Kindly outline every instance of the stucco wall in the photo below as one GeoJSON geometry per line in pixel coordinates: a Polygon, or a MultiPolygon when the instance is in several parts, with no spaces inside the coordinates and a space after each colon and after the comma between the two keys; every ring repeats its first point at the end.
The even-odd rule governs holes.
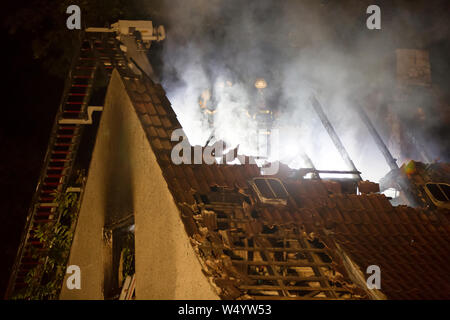
{"type": "Polygon", "coordinates": [[[81,290],[68,290],[64,284],[60,299],[103,299],[104,270],[110,259],[108,247],[103,240],[102,229],[106,221],[110,221],[127,215],[134,211],[135,219],[136,275],[136,299],[218,299],[212,287],[201,271],[201,267],[189,242],[177,209],[137,116],[118,73],[114,72],[110,82],[91,163],[78,223],[70,256],[69,263],[81,266],[81,290]]]}

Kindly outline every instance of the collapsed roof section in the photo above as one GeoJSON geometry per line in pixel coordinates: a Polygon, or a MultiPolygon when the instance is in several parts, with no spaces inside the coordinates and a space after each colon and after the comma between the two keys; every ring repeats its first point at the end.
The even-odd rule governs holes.
{"type": "MultiPolygon", "coordinates": [[[[398,182],[403,181],[407,181],[410,186],[415,190],[416,196],[419,201],[420,206],[425,207],[437,207],[450,209],[450,164],[446,163],[435,163],[425,164],[421,162],[411,160],[395,170],[390,171],[387,175],[380,180],[380,184],[382,191],[391,188],[395,190],[402,189],[398,182]]],[[[395,201],[402,200],[400,195],[399,199],[392,199],[395,201]]]]}
{"type": "Polygon", "coordinates": [[[260,175],[260,169],[254,164],[231,165],[225,164],[172,164],[171,152],[176,142],[171,141],[172,131],[182,128],[162,87],[148,79],[133,79],[122,77],[124,83],[178,208],[187,233],[202,265],[205,274],[216,288],[220,296],[226,299],[450,299],[450,252],[448,211],[415,209],[404,206],[393,207],[384,195],[375,193],[358,195],[348,193],[338,182],[292,178],[282,173],[268,178],[260,175]],[[382,276],[381,290],[368,289],[366,285],[366,269],[372,265],[380,266],[382,276]],[[267,202],[267,198],[284,201],[267,202]]]}

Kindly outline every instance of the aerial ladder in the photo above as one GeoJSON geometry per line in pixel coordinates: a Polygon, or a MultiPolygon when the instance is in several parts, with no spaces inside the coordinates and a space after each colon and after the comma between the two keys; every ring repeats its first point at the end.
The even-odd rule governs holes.
{"type": "Polygon", "coordinates": [[[83,146],[82,139],[84,130],[87,125],[93,125],[93,112],[100,112],[104,109],[102,105],[91,105],[93,95],[99,87],[106,87],[113,70],[117,69],[122,76],[137,77],[144,73],[151,78],[155,77],[148,60],[144,58],[152,41],[162,41],[165,37],[165,32],[163,27],[154,28],[151,21],[136,21],[120,20],[109,28],[88,28],[80,33],[80,44],[71,64],[67,77],[61,101],[52,129],[43,165],[27,216],[25,226],[14,262],[5,295],[6,299],[14,298],[17,294],[26,290],[28,284],[26,280],[32,270],[42,271],[45,267],[49,248],[36,236],[36,231],[44,226],[50,226],[58,222],[60,218],[58,196],[70,192],[77,192],[81,198],[82,188],[73,185],[76,174],[77,156],[83,146]],[[137,61],[141,61],[143,65],[139,66],[137,61]]]}

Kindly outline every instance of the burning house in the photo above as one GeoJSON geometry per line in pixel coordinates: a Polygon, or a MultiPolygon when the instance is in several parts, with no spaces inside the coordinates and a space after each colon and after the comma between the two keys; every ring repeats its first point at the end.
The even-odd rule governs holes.
{"type": "MultiPolygon", "coordinates": [[[[300,154],[306,166],[294,169],[278,160],[275,174],[266,175],[264,169],[274,163],[273,158],[261,156],[258,139],[245,143],[256,144],[256,154],[245,154],[236,147],[226,154],[233,162],[221,160],[225,154],[215,153],[213,163],[173,163],[173,150],[178,141],[173,140],[173,133],[183,128],[163,86],[158,81],[145,55],[152,42],[165,39],[164,27],[155,28],[150,21],[121,21],[109,28],[88,28],[79,53],[75,56],[54,126],[43,168],[8,286],[7,298],[28,299],[407,299],[450,299],[450,285],[449,171],[448,165],[411,162],[400,167],[364,109],[360,109],[361,123],[366,125],[391,171],[378,183],[364,180],[318,98],[314,95],[307,97],[311,106],[348,170],[318,169],[304,149],[300,154]],[[76,266],[81,272],[79,285],[69,286],[73,276],[65,271],[68,266],[76,266]],[[380,190],[395,189],[400,195],[394,199],[381,194],[380,190]],[[379,279],[373,283],[369,278],[374,270],[379,279]],[[96,141],[89,145],[87,135],[96,141]]],[[[255,131],[257,138],[263,129],[268,137],[277,127],[278,120],[265,95],[266,80],[259,78],[253,84],[257,92],[253,112],[248,115],[256,120],[255,131]]],[[[197,104],[211,131],[205,134],[213,138],[216,119],[219,113],[212,89],[203,89],[197,104]]],[[[414,52],[421,74],[414,81],[429,81],[429,70],[424,53],[414,52]]],[[[189,144],[189,148],[205,150],[213,140],[209,139],[205,145],[197,146],[189,144]]],[[[398,74],[403,77],[406,66],[399,63],[398,74]]],[[[223,90],[231,90],[233,83],[224,81],[223,90]]],[[[399,51],[397,56],[410,58],[410,52],[399,51]]],[[[274,146],[263,143],[269,156],[274,146]]],[[[244,111],[238,116],[247,117],[244,111]]]]}

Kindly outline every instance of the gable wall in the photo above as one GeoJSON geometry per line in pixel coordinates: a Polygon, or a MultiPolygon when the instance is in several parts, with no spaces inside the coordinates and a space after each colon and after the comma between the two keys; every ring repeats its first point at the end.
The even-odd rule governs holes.
{"type": "Polygon", "coordinates": [[[68,290],[64,284],[61,299],[103,299],[104,273],[109,263],[109,248],[103,239],[102,229],[106,222],[110,222],[134,212],[135,217],[136,261],[136,299],[217,299],[218,297],[209,282],[201,271],[201,266],[190,244],[178,211],[149,144],[148,140],[125,90],[119,74],[115,71],[111,79],[91,164],[69,263],[81,266],[81,290],[68,290]]]}

